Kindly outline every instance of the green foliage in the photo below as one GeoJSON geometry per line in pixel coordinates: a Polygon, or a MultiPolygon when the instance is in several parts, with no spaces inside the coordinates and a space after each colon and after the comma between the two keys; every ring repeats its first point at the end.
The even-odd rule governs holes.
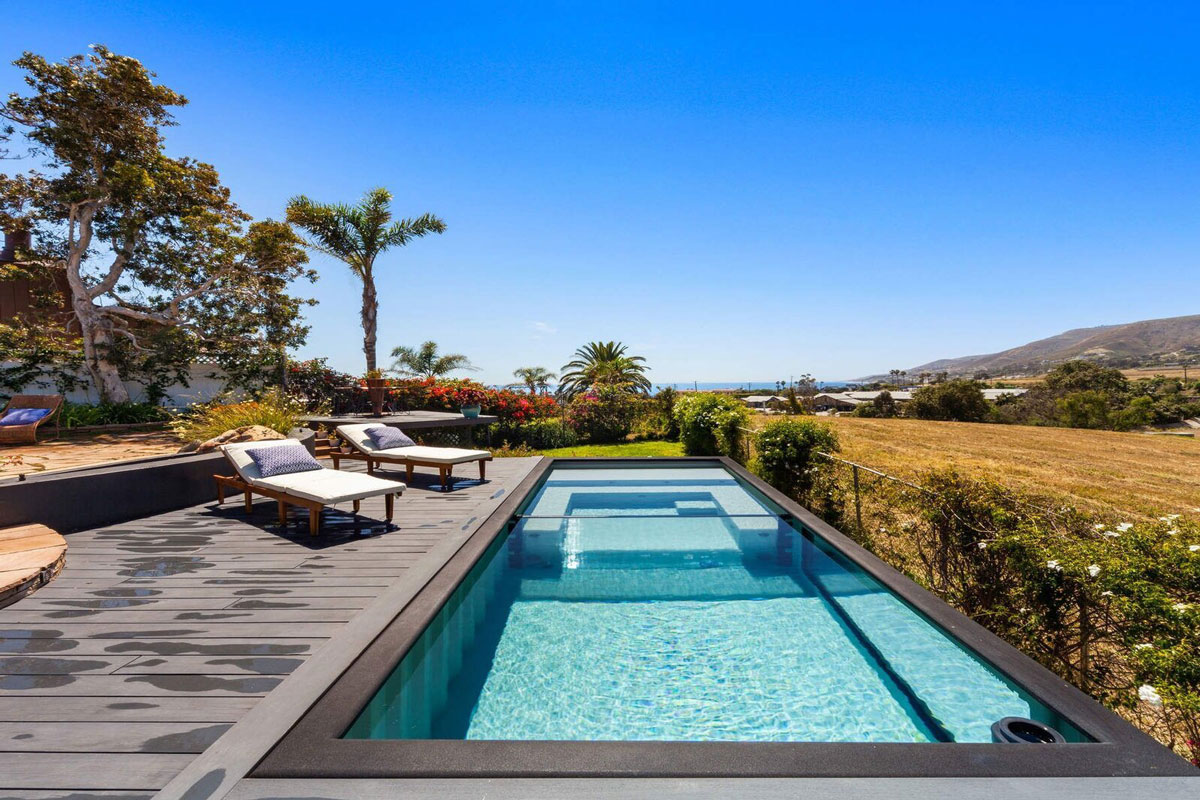
{"type": "Polygon", "coordinates": [[[749,421],[750,412],[740,400],[729,395],[710,393],[681,393],[674,402],[673,415],[679,427],[679,433],[685,454],[690,456],[723,455],[734,457],[739,452],[743,429],[749,421]]]}
{"type": "Polygon", "coordinates": [[[677,440],[679,436],[679,428],[673,412],[678,393],[672,387],[666,387],[653,397],[642,400],[637,403],[637,412],[633,427],[634,435],[640,439],[677,440]]]}
{"type": "Polygon", "coordinates": [[[314,412],[332,408],[337,389],[349,386],[357,387],[358,381],[352,375],[328,368],[325,358],[316,358],[300,362],[289,362],[287,370],[287,393],[304,401],[308,410],[314,412]]]}
{"type": "Polygon", "coordinates": [[[971,617],[1107,705],[1128,709],[1140,724],[1194,759],[1200,752],[1200,636],[1200,516],[1169,514],[1154,522],[1112,522],[1084,514],[1054,498],[1017,492],[993,480],[969,478],[952,470],[932,470],[917,477],[921,488],[885,481],[869,489],[866,499],[880,508],[870,536],[860,531],[860,541],[971,617]]]}
{"type": "Polygon", "coordinates": [[[206,404],[197,404],[173,421],[171,428],[184,441],[205,441],[233,429],[245,426],[260,425],[271,429],[285,436],[293,429],[300,425],[300,418],[307,413],[307,405],[302,399],[286,395],[275,388],[266,392],[257,400],[230,403],[218,399],[206,404]]]}
{"type": "Polygon", "coordinates": [[[520,383],[511,385],[513,387],[524,386],[531,394],[547,391],[551,381],[555,380],[557,376],[552,372],[542,367],[524,367],[514,370],[513,377],[518,378],[520,383]]]}
{"type": "Polygon", "coordinates": [[[899,416],[899,407],[889,391],[884,390],[869,402],[858,405],[853,412],[853,416],[873,418],[893,418],[899,416]]]}
{"type": "Polygon", "coordinates": [[[533,450],[544,450],[576,446],[579,442],[579,436],[575,430],[558,418],[541,418],[522,423],[497,423],[491,427],[490,434],[492,441],[502,443],[512,447],[524,446],[533,450]]]}
{"type": "Polygon", "coordinates": [[[607,342],[591,342],[575,351],[575,358],[562,367],[559,388],[559,395],[569,400],[582,392],[602,386],[616,386],[627,392],[648,393],[651,385],[645,374],[645,358],[628,355],[628,347],[622,343],[611,341],[607,342]]]}
{"type": "Polygon", "coordinates": [[[463,353],[439,354],[436,342],[426,341],[418,348],[399,346],[392,350],[391,355],[394,360],[391,370],[403,376],[427,379],[437,379],[457,370],[477,370],[463,353]]]}
{"type": "Polygon", "coordinates": [[[1105,367],[1089,361],[1081,360],[1074,360],[1063,363],[1047,374],[1045,381],[1046,387],[1056,394],[1063,394],[1084,391],[1096,391],[1109,395],[1122,394],[1129,389],[1129,381],[1119,370],[1105,367]]]}
{"type": "Polygon", "coordinates": [[[151,398],[159,396],[167,383],[186,380],[186,368],[202,356],[219,364],[236,383],[260,379],[267,365],[280,366],[282,351],[303,342],[307,330],[298,319],[303,300],[289,295],[289,285],[299,279],[316,279],[290,226],[271,220],[253,223],[233,202],[212,165],[166,154],[161,129],[174,124],[171,109],[187,103],[181,95],[157,83],[141,63],[96,45],[89,56],[77,55],[55,64],[28,52],[14,63],[25,71],[30,96],[11,95],[0,107],[0,116],[16,126],[42,165],[22,175],[0,175],[0,226],[32,232],[34,247],[20,256],[39,286],[67,285],[79,338],[64,335],[64,343],[82,351],[82,363],[103,400],[128,401],[124,380],[142,382],[151,398]]]}
{"type": "Polygon", "coordinates": [[[60,413],[59,422],[61,427],[70,429],[88,426],[136,424],[167,421],[172,417],[163,407],[150,403],[114,403],[80,404],[65,402],[60,413]]]}
{"type": "Polygon", "coordinates": [[[583,441],[594,443],[608,443],[623,440],[631,432],[637,411],[636,399],[620,385],[598,385],[585,393],[576,395],[567,406],[567,423],[583,441]]]}
{"type": "Polygon", "coordinates": [[[751,465],[753,471],[773,486],[788,495],[802,500],[806,499],[821,475],[828,472],[828,461],[815,454],[819,452],[832,453],[839,449],[837,436],[831,428],[812,419],[781,419],[770,422],[755,434],[755,457],[751,465]]]}
{"type": "Polygon", "coordinates": [[[1108,394],[1097,390],[1074,391],[1056,400],[1059,422],[1065,426],[1075,428],[1107,429],[1112,426],[1108,394]]]}
{"type": "Polygon", "coordinates": [[[935,384],[921,388],[915,391],[905,410],[906,415],[920,419],[968,422],[981,422],[989,419],[990,407],[982,392],[980,384],[974,381],[959,379],[935,384]]]}
{"type": "Polygon", "coordinates": [[[301,195],[290,200],[287,209],[287,221],[308,233],[307,246],[344,262],[363,284],[360,318],[364,334],[363,347],[368,371],[376,369],[376,350],[378,303],[374,275],[375,260],[386,250],[408,244],[413,239],[446,231],[445,223],[436,216],[427,213],[415,218],[392,221],[391,193],[382,187],[367,192],[357,205],[319,203],[301,195]]]}

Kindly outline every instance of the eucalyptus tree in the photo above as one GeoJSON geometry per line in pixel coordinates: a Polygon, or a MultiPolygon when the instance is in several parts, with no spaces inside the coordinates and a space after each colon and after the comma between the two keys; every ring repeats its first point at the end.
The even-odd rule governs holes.
{"type": "Polygon", "coordinates": [[[646,369],[644,357],[628,355],[628,347],[622,343],[611,341],[607,342],[591,342],[576,350],[574,359],[562,367],[558,393],[568,399],[591,388],[603,385],[620,386],[632,392],[648,393],[652,386],[645,374],[646,369]]]}
{"type": "Polygon", "coordinates": [[[392,371],[409,377],[438,378],[459,370],[476,370],[466,355],[454,353],[440,355],[437,344],[433,341],[427,341],[417,348],[400,346],[393,349],[391,355],[394,360],[392,371]]]}
{"type": "Polygon", "coordinates": [[[520,382],[512,386],[525,386],[532,395],[540,391],[546,392],[551,381],[555,380],[556,375],[543,367],[523,367],[513,371],[513,377],[518,378],[520,382]]]}
{"type": "Polygon", "coordinates": [[[377,370],[376,358],[378,299],[375,281],[375,263],[380,254],[391,248],[404,246],[414,239],[434,233],[441,234],[446,228],[444,222],[432,214],[392,221],[391,203],[393,194],[383,188],[376,188],[367,192],[358,204],[319,203],[303,195],[294,198],[288,203],[287,220],[308,234],[306,242],[312,249],[337,259],[346,264],[362,283],[360,318],[364,336],[363,345],[367,372],[377,370]]]}
{"type": "Polygon", "coordinates": [[[269,221],[254,222],[232,202],[214,167],[190,158],[166,156],[162,129],[175,124],[171,109],[186,105],[186,97],[159,83],[139,61],[93,44],[90,54],[73,56],[58,64],[28,52],[12,63],[26,72],[27,95],[12,93],[0,107],[0,117],[10,123],[0,134],[1,143],[12,146],[18,135],[25,146],[8,155],[36,159],[39,165],[22,174],[0,175],[0,227],[33,235],[18,258],[35,285],[55,288],[42,294],[49,315],[35,322],[16,320],[4,326],[7,339],[35,353],[52,343],[81,360],[102,400],[121,402],[130,400],[124,377],[159,386],[186,379],[187,369],[200,355],[242,375],[259,374],[287,348],[303,342],[307,329],[300,323],[300,309],[307,301],[289,295],[288,285],[298,278],[315,279],[300,241],[286,223],[269,221]],[[45,325],[48,320],[65,295],[74,326],[45,325]]]}

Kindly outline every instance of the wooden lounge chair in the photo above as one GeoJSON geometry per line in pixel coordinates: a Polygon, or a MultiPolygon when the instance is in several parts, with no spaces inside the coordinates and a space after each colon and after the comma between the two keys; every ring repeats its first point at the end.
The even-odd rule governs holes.
{"type": "Polygon", "coordinates": [[[275,499],[278,503],[280,525],[286,525],[286,505],[292,505],[308,509],[310,534],[315,535],[320,532],[320,513],[324,507],[344,502],[353,502],[354,513],[358,513],[361,499],[383,495],[385,501],[386,521],[392,522],[395,496],[405,491],[405,484],[358,473],[342,472],[325,468],[264,478],[247,450],[255,448],[278,446],[302,446],[294,440],[278,440],[228,444],[220,448],[236,472],[235,476],[213,475],[217,485],[218,503],[223,503],[226,488],[243,493],[247,512],[252,511],[252,495],[257,494],[275,499]]]}
{"type": "Polygon", "coordinates": [[[56,436],[58,432],[58,420],[63,402],[63,395],[14,395],[0,414],[0,418],[10,410],[23,409],[50,409],[50,413],[38,420],[24,425],[0,425],[0,444],[31,444],[37,442],[37,430],[40,426],[50,424],[53,420],[56,436]]]}
{"type": "Polygon", "coordinates": [[[378,448],[366,431],[380,423],[341,425],[336,428],[336,434],[350,446],[349,453],[336,448],[330,453],[335,469],[340,469],[340,461],[344,459],[366,461],[368,474],[373,474],[376,467],[384,463],[403,464],[406,469],[406,480],[411,482],[415,466],[426,466],[438,469],[442,490],[447,492],[454,465],[478,461],[480,481],[485,479],[487,462],[493,459],[488,451],[457,448],[423,446],[419,445],[382,450],[378,448]]]}

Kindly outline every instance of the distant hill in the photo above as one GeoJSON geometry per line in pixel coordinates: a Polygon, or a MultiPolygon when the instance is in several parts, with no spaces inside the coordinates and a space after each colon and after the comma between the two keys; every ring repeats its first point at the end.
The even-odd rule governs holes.
{"type": "Polygon", "coordinates": [[[1200,355],[1200,315],[1186,316],[1070,330],[1060,334],[996,353],[936,360],[907,369],[910,378],[922,372],[948,372],[953,376],[967,376],[984,371],[991,377],[1031,375],[1044,373],[1058,364],[1073,359],[1085,359],[1119,368],[1128,368],[1176,363],[1182,358],[1200,355]]]}

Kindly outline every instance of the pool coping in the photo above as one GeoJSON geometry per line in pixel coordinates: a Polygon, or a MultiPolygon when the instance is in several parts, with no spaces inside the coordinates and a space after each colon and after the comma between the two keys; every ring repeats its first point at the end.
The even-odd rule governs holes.
{"type": "Polygon", "coordinates": [[[453,778],[764,778],[1076,777],[1197,776],[1194,768],[1153,739],[964,616],[727,457],[627,459],[544,458],[505,502],[453,553],[341,674],[329,674],[327,690],[307,708],[250,772],[250,779],[453,778]],[[511,517],[554,465],[602,464],[607,467],[661,465],[701,462],[721,465],[817,535],[992,666],[1097,740],[1093,743],[1032,746],[965,743],[808,743],[616,741],[600,742],[413,740],[352,740],[339,738],[488,546],[504,531],[511,517]]]}

